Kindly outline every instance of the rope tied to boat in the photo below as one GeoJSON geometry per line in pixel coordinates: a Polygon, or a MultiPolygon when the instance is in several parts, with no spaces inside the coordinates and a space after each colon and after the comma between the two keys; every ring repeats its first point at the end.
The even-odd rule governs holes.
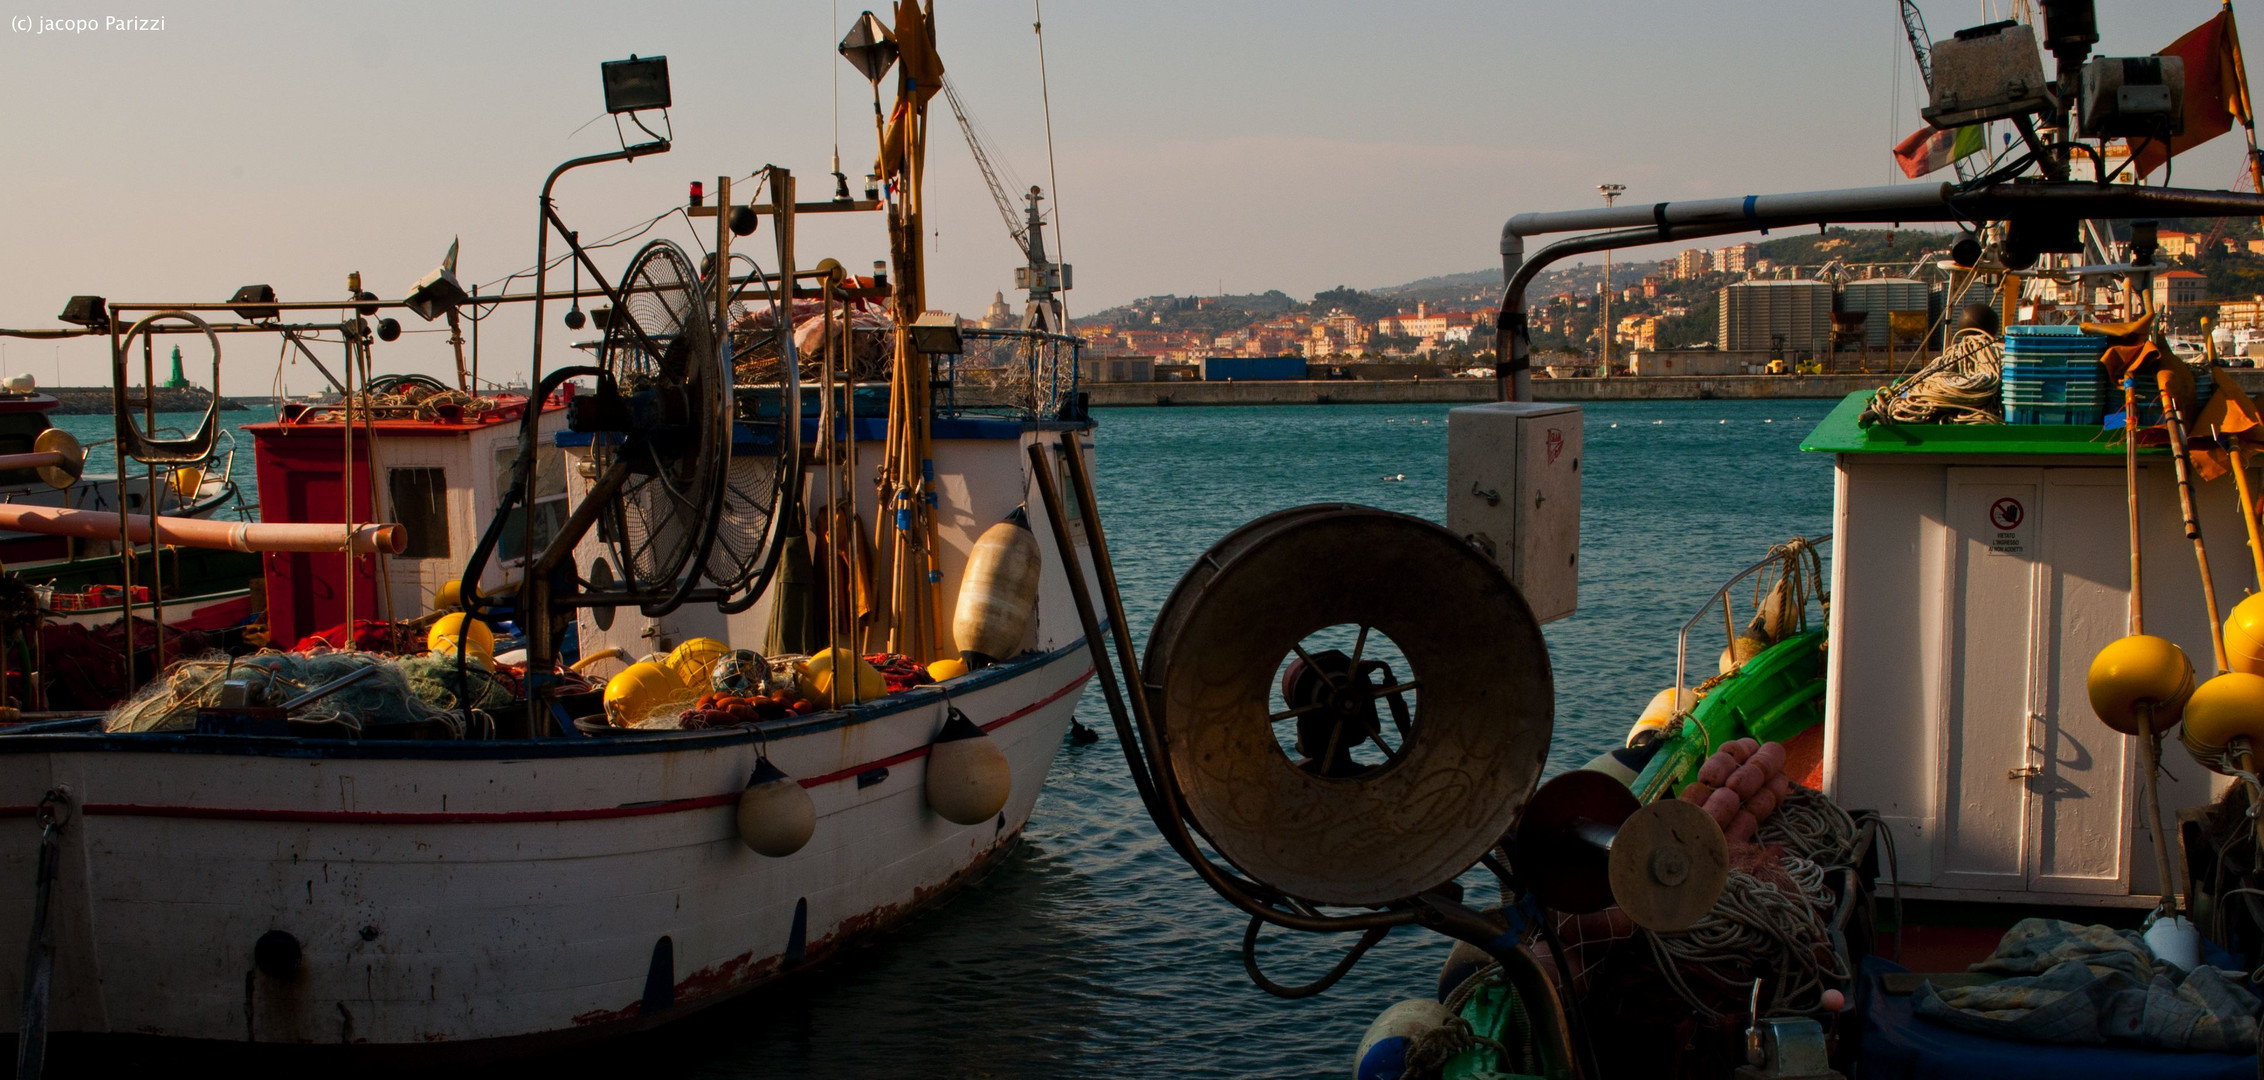
{"type": "Polygon", "coordinates": [[[1883,421],[1901,424],[1990,424],[2003,422],[2000,401],[2004,349],[2000,340],[1985,331],[1970,328],[1959,332],[1942,354],[1910,377],[1877,390],[1857,420],[1864,427],[1883,421]]]}
{"type": "Polygon", "coordinates": [[[1531,1023],[1520,996],[1503,976],[1499,960],[1490,961],[1473,970],[1442,1001],[1451,1018],[1446,1024],[1428,1029],[1410,1039],[1404,1060],[1403,1080],[1431,1080],[1442,1075],[1446,1066],[1461,1054],[1474,1049],[1492,1050],[1495,1062],[1512,1071],[1505,1074],[1483,1064],[1464,1074],[1468,1080],[1490,1080],[1495,1077],[1536,1074],[1541,1071],[1531,1036],[1531,1023]],[[1516,1050],[1501,1040],[1477,1034],[1460,1012],[1480,989],[1496,988],[1506,995],[1505,1008],[1516,1027],[1516,1050]]]}
{"type": "Polygon", "coordinates": [[[1805,1013],[1821,1008],[1823,990],[1850,978],[1850,972],[1833,947],[1826,915],[1834,904],[1822,865],[1788,853],[1783,859],[1783,872],[1791,887],[1742,870],[1731,870],[1722,896],[1710,914],[1688,930],[1673,933],[1643,932],[1665,981],[1700,1017],[1717,1024],[1738,1015],[1716,1007],[1720,1002],[1741,1002],[1757,978],[1767,982],[1764,1014],[1805,1013]]]}

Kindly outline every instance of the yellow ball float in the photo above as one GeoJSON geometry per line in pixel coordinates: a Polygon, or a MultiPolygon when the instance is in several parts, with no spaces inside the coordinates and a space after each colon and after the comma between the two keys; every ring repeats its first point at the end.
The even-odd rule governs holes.
{"type": "Polygon", "coordinates": [[[832,648],[814,655],[805,665],[800,682],[800,689],[806,698],[824,708],[837,708],[855,701],[870,701],[885,697],[888,693],[886,680],[873,665],[846,649],[832,648]],[[843,664],[853,664],[854,676],[837,687],[836,667],[843,664]]]}
{"type": "Polygon", "coordinates": [[[2194,691],[2184,708],[2182,737],[2191,754],[2206,764],[2221,756],[2234,739],[2244,737],[2260,749],[2264,749],[2264,676],[2242,672],[2229,672],[2210,679],[2194,691]]]}
{"type": "Polygon", "coordinates": [[[605,714],[612,725],[618,727],[634,726],[645,719],[653,710],[673,700],[689,699],[683,682],[664,667],[648,661],[641,661],[631,665],[607,681],[603,697],[605,714]]]}
{"type": "Polygon", "coordinates": [[[681,643],[668,653],[660,663],[686,685],[697,691],[705,692],[711,688],[710,672],[715,662],[733,651],[729,645],[713,638],[697,637],[681,643]]]}
{"type": "Polygon", "coordinates": [[[2095,657],[2088,671],[2087,684],[2092,707],[2100,719],[2111,728],[2128,735],[2139,732],[2141,708],[2150,710],[2152,726],[2158,732],[2174,726],[2188,697],[2194,692],[2194,675],[2190,662],[2176,644],[2152,635],[2130,635],[2109,644],[2095,657]]]}
{"type": "Polygon", "coordinates": [[[469,650],[493,655],[494,631],[484,622],[472,619],[462,612],[452,612],[437,619],[428,632],[427,646],[430,651],[455,651],[457,638],[469,633],[469,650]]]}
{"type": "Polygon", "coordinates": [[[2235,605],[2223,625],[2223,640],[2230,668],[2234,671],[2254,675],[2264,675],[2264,592],[2248,596],[2235,605]]]}
{"type": "Polygon", "coordinates": [[[955,658],[945,658],[927,665],[926,671],[930,678],[937,682],[944,682],[967,674],[969,670],[968,665],[962,660],[955,658]]]}

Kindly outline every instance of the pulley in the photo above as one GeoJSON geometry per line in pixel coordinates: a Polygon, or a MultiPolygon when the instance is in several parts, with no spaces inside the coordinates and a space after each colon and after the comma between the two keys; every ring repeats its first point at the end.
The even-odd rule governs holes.
{"type": "Polygon", "coordinates": [[[1521,882],[1544,906],[1560,912],[1585,914],[1616,904],[1640,927],[1662,933],[1688,929],[1714,907],[1728,879],[1727,845],[1719,825],[1697,805],[1671,798],[1644,805],[1617,779],[1597,771],[1573,769],[1547,782],[1526,805],[1509,854],[1521,882]]]}
{"type": "Polygon", "coordinates": [[[1506,833],[1539,776],[1552,728],[1553,692],[1545,642],[1523,598],[1495,564],[1454,534],[1421,519],[1355,505],[1325,504],[1279,512],[1237,529],[1200,558],[1160,611],[1143,668],[1173,782],[1194,826],[1238,869],[1274,889],[1314,904],[1381,905],[1415,896],[1466,871],[1506,833]],[[1323,630],[1335,632],[1345,643],[1306,647],[1323,630]],[[1341,744],[1358,737],[1374,747],[1349,757],[1341,744]],[[1390,729],[1374,711],[1377,701],[1393,706],[1390,729]],[[1405,667],[1383,665],[1394,648],[1405,667]],[[1293,741],[1284,721],[1299,720],[1293,741]]]}

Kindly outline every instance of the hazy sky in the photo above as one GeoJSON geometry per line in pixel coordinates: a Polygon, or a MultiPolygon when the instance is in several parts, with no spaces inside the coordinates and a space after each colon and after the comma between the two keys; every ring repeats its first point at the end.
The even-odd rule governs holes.
{"type": "MultiPolygon", "coordinates": [[[[1062,244],[1077,273],[1071,316],[1151,294],[1370,287],[1494,265],[1500,223],[1517,211],[1592,205],[1598,181],[1622,182],[1636,201],[1899,182],[1887,148],[1920,125],[1918,87],[1893,0],[1282,3],[1049,1],[1044,8],[1062,244]]],[[[32,33],[19,21],[64,13],[54,5],[0,7],[0,325],[48,327],[73,292],[146,300],[219,300],[245,282],[271,282],[286,300],[338,296],[351,269],[382,295],[398,296],[461,235],[466,281],[489,282],[532,263],[538,186],[557,161],[618,145],[603,112],[597,63],[634,54],[669,56],[674,90],[672,154],[572,173],[558,187],[562,214],[590,239],[680,203],[687,182],[779,163],[797,171],[805,198],[824,196],[837,116],[845,171],[859,179],[873,156],[870,89],[831,49],[863,3],[791,2],[310,5],[160,3],[132,14],[165,20],[161,30],[32,33]]],[[[1037,51],[1028,1],[940,0],[939,45],[952,79],[1014,178],[1049,187],[1037,51]]],[[[976,313],[1010,283],[1017,256],[940,98],[930,148],[931,306],[976,313]]],[[[2151,53],[2218,10],[2217,0],[2101,0],[2102,54],[2151,53]]],[[[108,383],[102,345],[7,342],[0,367],[74,385],[108,383]]],[[[877,216],[805,224],[804,262],[829,254],[857,268],[886,253],[877,216]]],[[[483,375],[527,370],[527,313],[505,309],[483,329],[483,375]]],[[[222,389],[265,393],[279,370],[272,340],[230,341],[222,389]]],[[[2238,133],[2180,160],[2176,178],[2195,187],[2231,184],[2239,164],[2238,133]]],[[[377,351],[380,370],[438,372],[449,366],[442,334],[420,334],[377,351]]],[[[2000,13],[2007,4],[1933,0],[1923,5],[1936,39],[2000,13]]],[[[320,382],[303,363],[281,369],[295,392],[320,382]]],[[[633,246],[600,258],[618,269],[633,246]]]]}

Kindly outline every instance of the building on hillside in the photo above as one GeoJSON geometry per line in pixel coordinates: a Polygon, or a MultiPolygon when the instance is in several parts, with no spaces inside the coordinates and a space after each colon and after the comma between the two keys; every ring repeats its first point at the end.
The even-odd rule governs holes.
{"type": "Polygon", "coordinates": [[[1828,355],[1831,347],[1833,290],[1829,283],[1811,280],[1760,280],[1737,283],[1723,288],[1719,293],[1718,343],[1726,352],[1766,351],[1795,361],[1828,355]]]}
{"type": "Polygon", "coordinates": [[[2247,254],[2256,255],[2264,254],[2264,238],[2244,240],[2243,247],[2247,254]]]}
{"type": "Polygon", "coordinates": [[[1657,348],[1658,317],[1650,315],[1629,315],[1618,320],[1615,340],[1639,351],[1651,351],[1657,348]]]}
{"type": "Polygon", "coordinates": [[[1674,277],[1679,280],[1691,280],[1714,270],[1712,261],[1713,253],[1703,249],[1690,249],[1678,253],[1674,260],[1674,277]]]}
{"type": "Polygon", "coordinates": [[[2217,305],[2217,325],[2234,328],[2252,328],[2264,326],[2264,295],[2257,295],[2246,301],[2228,301],[2217,305]]]}
{"type": "Polygon", "coordinates": [[[2154,304],[2157,309],[2166,309],[2188,307],[2201,303],[2205,292],[2206,277],[2198,272],[2183,270],[2170,270],[2156,276],[2153,283],[2153,294],[2154,304]]]}
{"type": "Polygon", "coordinates": [[[1662,287],[1659,277],[1655,275],[1647,275],[1641,283],[1642,295],[1645,299],[1656,299],[1659,295],[1662,287]]]}
{"type": "Polygon", "coordinates": [[[2203,234],[2169,230],[2162,230],[2158,234],[2161,254],[2181,259],[2200,255],[2206,238],[2203,234]]]}
{"type": "Polygon", "coordinates": [[[1757,256],[1757,244],[1748,242],[1717,249],[1713,253],[1713,269],[1719,272],[1740,273],[1748,272],[1757,256]]]}
{"type": "Polygon", "coordinates": [[[1004,300],[1002,292],[994,292],[994,300],[980,321],[981,327],[991,329],[1015,328],[1019,321],[1010,307],[1004,300]]]}

